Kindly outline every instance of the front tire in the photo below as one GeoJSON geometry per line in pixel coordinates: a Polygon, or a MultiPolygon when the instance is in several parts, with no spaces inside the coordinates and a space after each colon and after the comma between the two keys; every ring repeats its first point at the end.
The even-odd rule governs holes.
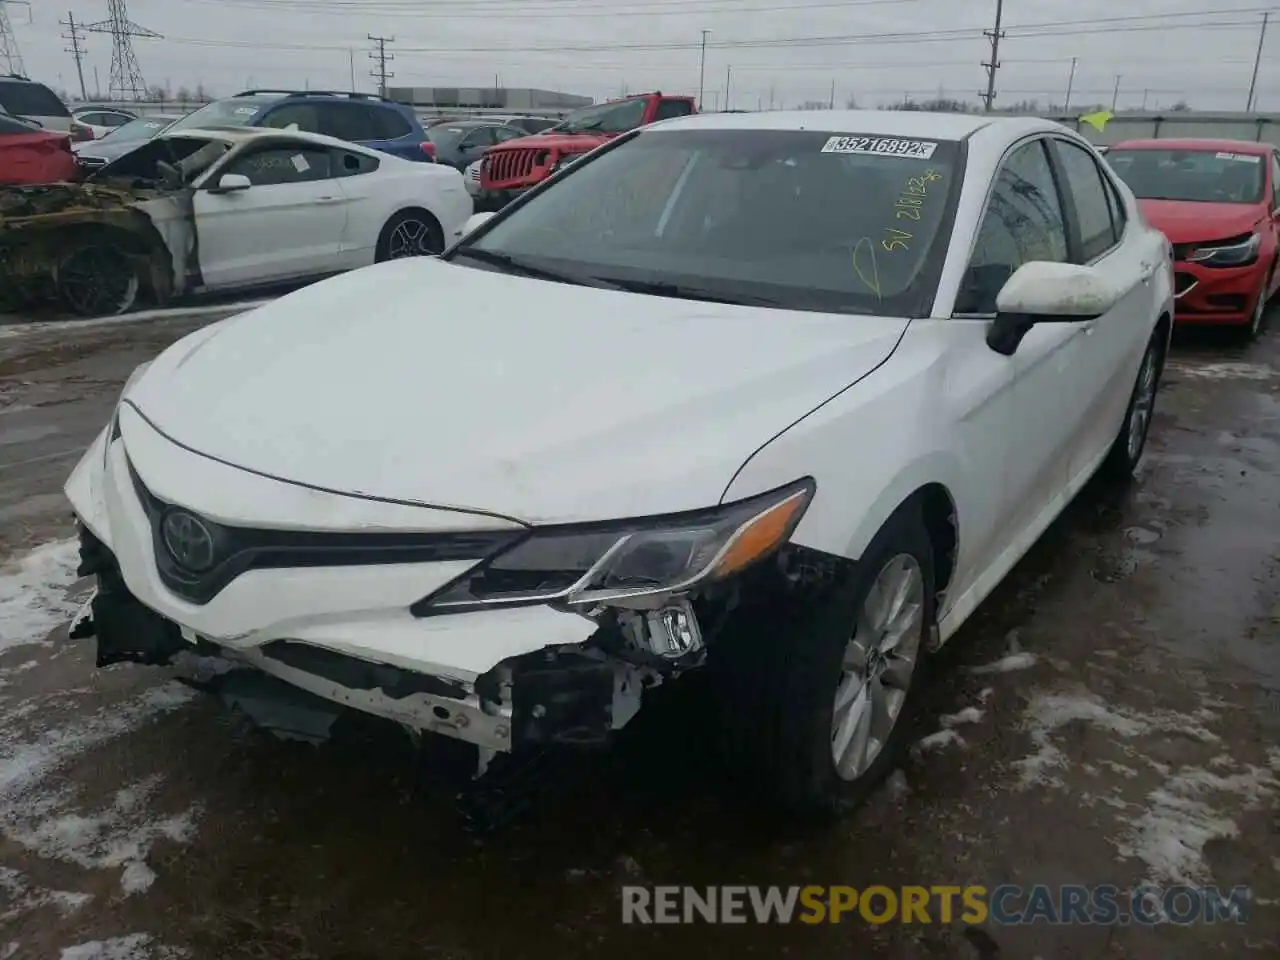
{"type": "Polygon", "coordinates": [[[725,751],[734,767],[787,812],[801,816],[830,816],[861,804],[897,764],[911,726],[908,720],[935,618],[934,555],[918,508],[913,504],[900,509],[881,530],[848,577],[818,607],[798,603],[754,623],[747,634],[723,638],[719,668],[720,706],[724,713],[725,751]]]}
{"type": "Polygon", "coordinates": [[[1143,357],[1122,425],[1103,464],[1101,473],[1113,482],[1126,483],[1132,479],[1142,458],[1154,413],[1156,397],[1163,368],[1166,336],[1162,325],[1153,333],[1143,357]]]}
{"type": "Polygon", "coordinates": [[[54,278],[56,290],[63,303],[78,316],[89,318],[121,314],[132,308],[137,301],[140,285],[138,270],[130,256],[114,246],[100,242],[90,242],[74,249],[58,263],[54,278]]]}

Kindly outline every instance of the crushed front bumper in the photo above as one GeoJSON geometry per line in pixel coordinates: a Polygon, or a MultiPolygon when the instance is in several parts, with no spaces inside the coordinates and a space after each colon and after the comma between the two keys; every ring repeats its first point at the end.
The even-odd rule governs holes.
{"type": "MultiPolygon", "coordinates": [[[[587,616],[543,605],[417,618],[408,609],[414,602],[468,569],[475,561],[377,563],[368,565],[269,567],[241,572],[204,603],[186,600],[167,586],[158,565],[156,531],[132,478],[133,468],[160,493],[184,478],[181,488],[200,491],[201,502],[181,506],[224,521],[227,502],[234,501],[243,516],[268,503],[277,520],[305,527],[303,519],[365,509],[407,510],[399,505],[315,504],[320,494],[239,471],[170,444],[122,406],[123,437],[105,430],[86,454],[65,487],[81,523],[81,575],[97,577],[98,590],[74,635],[96,638],[99,667],[116,663],[165,664],[184,651],[221,654],[331,703],[388,719],[414,730],[444,734],[494,752],[512,751],[526,744],[602,742],[639,710],[640,670],[605,654],[596,643],[609,628],[587,616]]],[[[445,522],[424,508],[422,524],[445,522]]]]}

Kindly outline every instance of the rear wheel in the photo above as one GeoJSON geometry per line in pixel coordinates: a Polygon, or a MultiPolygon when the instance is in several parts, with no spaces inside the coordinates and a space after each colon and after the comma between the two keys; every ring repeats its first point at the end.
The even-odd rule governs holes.
{"type": "Polygon", "coordinates": [[[1162,324],[1154,332],[1143,357],[1123,423],[1103,464],[1102,472],[1112,480],[1123,483],[1131,480],[1143,454],[1154,412],[1155,402],[1164,360],[1165,331],[1162,324]]]}
{"type": "Polygon", "coordinates": [[[850,576],[818,609],[801,604],[753,624],[749,634],[723,638],[717,675],[726,753],[735,767],[785,809],[796,815],[831,815],[860,804],[898,763],[910,725],[908,720],[934,619],[934,555],[918,509],[913,505],[901,509],[879,533],[850,576]]]}
{"type": "Polygon", "coordinates": [[[439,255],[445,248],[443,232],[439,224],[431,214],[418,210],[405,210],[393,216],[384,227],[377,245],[376,258],[379,262],[410,257],[439,255]]]}

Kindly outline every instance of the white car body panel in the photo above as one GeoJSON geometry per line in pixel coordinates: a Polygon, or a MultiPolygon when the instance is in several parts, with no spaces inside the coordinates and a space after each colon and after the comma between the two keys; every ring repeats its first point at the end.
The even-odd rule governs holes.
{"type": "Polygon", "coordinates": [[[200,452],[248,469],[337,491],[461,509],[477,508],[537,523],[585,521],[695,509],[718,502],[734,471],[759,445],[884,361],[907,326],[906,320],[795,312],[781,326],[769,310],[581,288],[418,259],[394,262],[329,280],[260,308],[210,339],[181,365],[182,395],[167,390],[167,360],[161,357],[130,395],[161,432],[200,452]],[[446,289],[468,308],[466,323],[456,323],[450,310],[424,309],[416,292],[446,289]],[[618,358],[650,352],[678,329],[681,348],[665,353],[661,370],[620,363],[618,358]],[[378,343],[393,343],[357,382],[349,379],[350,356],[378,343]],[[237,368],[235,390],[227,390],[227,365],[237,368]],[[376,298],[384,307],[371,314],[361,312],[376,298]],[[714,365],[705,361],[713,349],[722,359],[714,365]]]}
{"type": "MultiPolygon", "coordinates": [[[[471,561],[250,570],[204,605],[188,604],[166,589],[157,574],[153,535],[129,480],[124,450],[154,495],[225,524],[285,530],[469,531],[658,515],[739,500],[812,476],[817,490],[791,541],[855,562],[895,510],[925,486],[946,493],[960,544],[938,619],[941,639],[953,634],[1097,469],[1120,428],[1142,356],[1160,318],[1172,318],[1172,275],[1165,240],[1147,225],[1120,184],[1129,223],[1122,243],[1091,266],[1100,286],[1126,292],[1096,321],[1037,323],[1009,357],[987,346],[991,318],[953,314],[992,182],[1007,152],[1031,136],[1084,140],[1050,121],[904,113],[703,115],[663,123],[660,129],[791,129],[820,122],[825,131],[969,140],[966,176],[931,312],[917,319],[823,314],[675,299],[560,284],[431,260],[398,261],[335,278],[190,336],[164,353],[124,391],[119,438],[107,451],[101,436],[69,479],[66,490],[82,520],[116,554],[130,590],[149,608],[311,692],[425,729],[439,729],[428,695],[398,701],[336,685],[260,656],[262,644],[285,638],[469,684],[510,656],[588,640],[596,621],[546,606],[413,617],[408,605],[467,570],[471,561]]],[[[502,739],[496,720],[483,743],[502,739]]]]}

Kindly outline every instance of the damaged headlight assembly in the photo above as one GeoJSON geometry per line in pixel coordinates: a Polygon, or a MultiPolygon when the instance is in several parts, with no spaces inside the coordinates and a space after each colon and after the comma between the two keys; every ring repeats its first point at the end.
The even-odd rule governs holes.
{"type": "Polygon", "coordinates": [[[550,602],[588,608],[603,604],[644,610],[661,606],[661,598],[731,577],[786,543],[808,507],[815,489],[812,479],[805,479],[759,496],[703,511],[661,517],[535,529],[527,537],[413,606],[415,615],[426,616],[505,606],[550,602]]]}

